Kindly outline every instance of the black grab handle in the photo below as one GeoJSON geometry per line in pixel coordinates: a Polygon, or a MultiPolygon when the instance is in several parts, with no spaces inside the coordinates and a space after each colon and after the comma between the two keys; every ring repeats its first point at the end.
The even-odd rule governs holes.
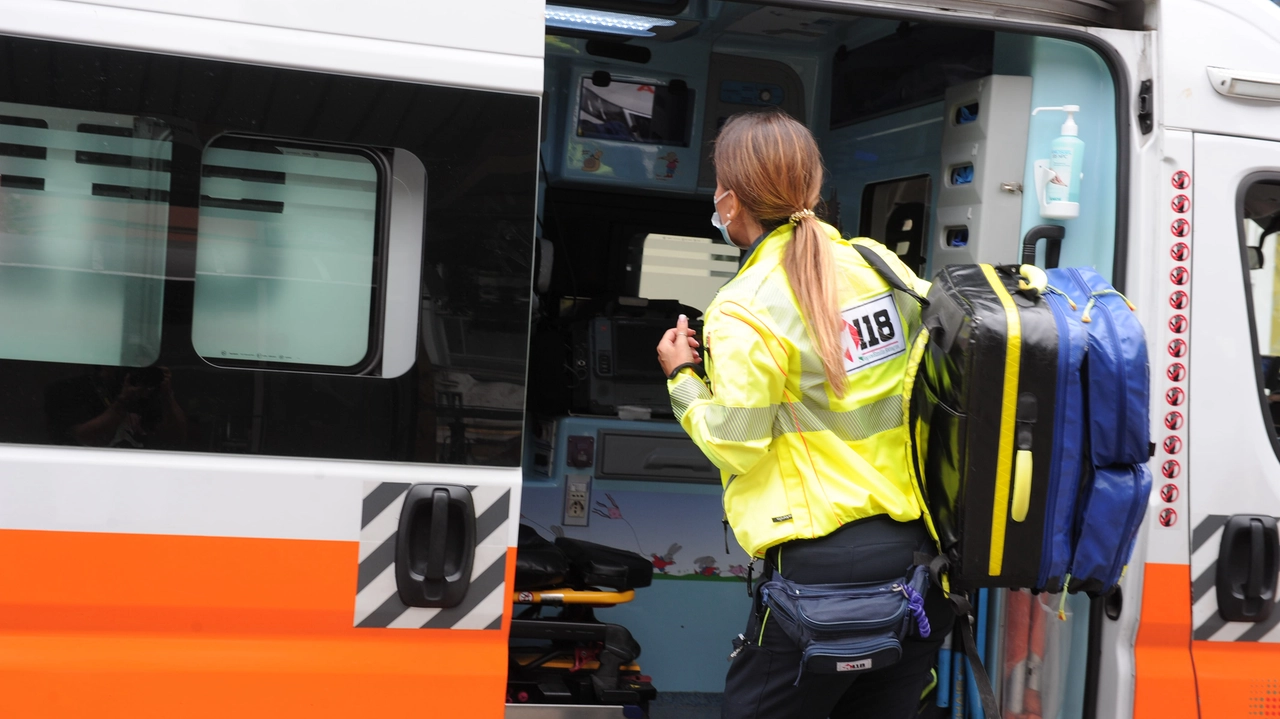
{"type": "Polygon", "coordinates": [[[1061,243],[1065,236],[1065,228],[1060,225],[1040,225],[1030,229],[1024,237],[1022,244],[1022,264],[1035,264],[1036,247],[1040,239],[1047,239],[1045,269],[1057,268],[1060,259],[1061,243]]]}
{"type": "Polygon", "coordinates": [[[1216,571],[1215,583],[1220,616],[1227,621],[1262,622],[1268,620],[1275,603],[1277,584],[1277,576],[1280,572],[1280,534],[1275,517],[1254,515],[1235,515],[1230,517],[1223,529],[1216,571]]]}

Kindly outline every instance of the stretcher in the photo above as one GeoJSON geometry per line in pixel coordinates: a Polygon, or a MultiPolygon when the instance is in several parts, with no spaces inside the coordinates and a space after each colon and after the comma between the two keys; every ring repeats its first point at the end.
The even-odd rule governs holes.
{"type": "Polygon", "coordinates": [[[612,706],[630,709],[626,716],[648,716],[648,704],[658,694],[636,662],[642,649],[624,626],[598,621],[594,611],[634,600],[635,588],[649,585],[653,566],[642,556],[559,536],[554,543],[540,537],[533,529],[522,524],[517,552],[515,587],[512,598],[517,610],[511,625],[507,693],[509,708],[525,705],[559,705],[566,710],[565,716],[575,715],[571,708],[612,706]]]}

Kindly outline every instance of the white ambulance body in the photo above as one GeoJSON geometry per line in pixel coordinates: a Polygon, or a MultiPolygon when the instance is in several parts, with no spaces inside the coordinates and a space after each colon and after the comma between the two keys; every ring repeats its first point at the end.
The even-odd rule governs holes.
{"type": "MultiPolygon", "coordinates": [[[[595,345],[544,329],[555,312],[619,296],[672,292],[696,308],[737,265],[709,243],[712,172],[704,150],[725,114],[775,104],[804,120],[820,140],[844,234],[872,234],[927,271],[953,261],[1017,262],[1023,237],[1034,225],[1063,224],[1062,265],[1095,265],[1136,304],[1150,343],[1155,490],[1121,593],[1104,600],[1072,599],[1078,630],[1062,717],[1263,717],[1280,712],[1280,612],[1275,611],[1280,454],[1270,395],[1280,396],[1277,254],[1270,233],[1280,230],[1280,6],[1264,0],[822,1],[574,0],[569,8],[529,0],[185,3],[172,0],[0,0],[0,717],[337,716],[413,711],[431,716],[534,716],[505,690],[519,524],[651,553],[660,577],[615,615],[644,644],[643,666],[661,692],[712,694],[748,602],[736,569],[747,558],[719,540],[718,477],[707,477],[669,420],[601,418],[588,354],[572,388],[556,352],[595,345]],[[1037,200],[1035,160],[1046,159],[1063,117],[1032,106],[1075,104],[1087,153],[1077,216],[1058,219],[1037,200]],[[631,138],[584,132],[585,94],[610,85],[685,103],[663,120],[630,107],[631,138]],[[640,36],[613,42],[602,12],[641,18],[640,36]],[[690,259],[699,272],[661,270],[662,254],[690,259]],[[677,458],[654,469],[626,463],[654,453],[677,458]],[[891,227],[887,216],[905,204],[921,214],[891,227]]],[[[616,359],[650,362],[645,349],[616,359]]]]}

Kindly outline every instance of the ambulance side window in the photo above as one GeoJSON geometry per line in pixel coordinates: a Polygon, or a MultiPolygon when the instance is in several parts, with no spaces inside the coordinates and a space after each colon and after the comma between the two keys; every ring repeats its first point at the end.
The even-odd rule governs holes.
{"type": "Polygon", "coordinates": [[[233,366],[246,362],[344,369],[360,366],[371,353],[377,294],[379,208],[383,173],[380,159],[372,153],[334,147],[225,135],[210,143],[203,153],[191,337],[197,353],[215,365],[233,366]]]}
{"type": "Polygon", "coordinates": [[[521,464],[530,301],[529,284],[536,202],[538,97],[0,35],[0,54],[19,81],[0,84],[0,443],[511,467],[521,464]]]}
{"type": "Polygon", "coordinates": [[[1263,391],[1267,396],[1274,426],[1280,426],[1280,302],[1276,299],[1280,288],[1276,248],[1277,234],[1280,230],[1280,175],[1278,177],[1254,181],[1242,189],[1241,236],[1246,260],[1248,264],[1256,344],[1255,349],[1259,356],[1263,391]]]}
{"type": "Polygon", "coordinates": [[[137,367],[150,365],[159,355],[169,210],[170,168],[173,147],[169,129],[157,121],[127,115],[68,110],[34,105],[0,103],[0,359],[137,367]]]}

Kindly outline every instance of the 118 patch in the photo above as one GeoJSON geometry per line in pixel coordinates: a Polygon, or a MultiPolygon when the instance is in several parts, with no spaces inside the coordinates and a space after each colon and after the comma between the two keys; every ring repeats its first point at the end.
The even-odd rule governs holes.
{"type": "Polygon", "coordinates": [[[887,293],[871,300],[842,311],[843,333],[842,337],[845,371],[849,374],[887,361],[905,352],[907,345],[897,308],[891,293],[887,293]]]}

